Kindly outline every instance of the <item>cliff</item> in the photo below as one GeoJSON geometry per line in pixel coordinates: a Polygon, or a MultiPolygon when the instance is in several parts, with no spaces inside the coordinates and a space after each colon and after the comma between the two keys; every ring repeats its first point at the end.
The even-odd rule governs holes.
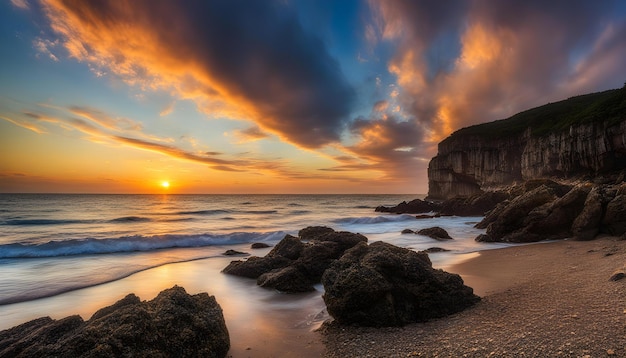
{"type": "Polygon", "coordinates": [[[612,90],[575,97],[522,112],[510,118],[465,128],[454,133],[439,144],[438,153],[428,164],[429,199],[446,199],[458,196],[467,196],[527,180],[540,178],[565,179],[608,177],[617,177],[626,167],[626,87],[612,90]]]}

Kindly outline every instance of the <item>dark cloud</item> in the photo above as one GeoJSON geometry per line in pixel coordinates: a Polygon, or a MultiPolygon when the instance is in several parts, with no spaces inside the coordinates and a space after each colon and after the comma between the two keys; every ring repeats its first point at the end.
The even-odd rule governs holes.
{"type": "Polygon", "coordinates": [[[139,0],[127,2],[98,0],[86,2],[79,0],[64,0],[49,4],[49,13],[55,29],[66,37],[66,45],[75,56],[94,62],[107,58],[116,73],[129,77],[149,78],[156,75],[161,81],[170,79],[159,70],[171,71],[170,75],[181,78],[179,72],[192,71],[193,79],[183,84],[214,102],[225,102],[233,107],[246,108],[245,112],[263,128],[279,134],[292,143],[311,148],[337,141],[355,98],[355,91],[346,81],[337,61],[331,57],[321,39],[303,29],[293,10],[279,2],[231,0],[192,1],[139,0]],[[162,56],[158,64],[143,61],[155,61],[154,56],[162,56]],[[106,45],[111,37],[116,40],[106,45]]]}

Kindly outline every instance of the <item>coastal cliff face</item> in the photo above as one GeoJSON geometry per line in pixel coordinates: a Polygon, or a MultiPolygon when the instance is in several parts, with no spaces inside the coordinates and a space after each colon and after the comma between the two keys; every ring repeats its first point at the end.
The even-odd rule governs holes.
{"type": "MultiPolygon", "coordinates": [[[[459,196],[467,197],[480,192],[501,187],[528,180],[542,178],[565,179],[618,175],[626,166],[626,110],[623,109],[626,99],[621,99],[620,104],[608,119],[595,116],[563,128],[555,128],[546,132],[545,123],[550,123],[551,118],[542,118],[543,128],[537,129],[537,121],[524,127],[524,123],[514,117],[510,119],[484,124],[459,130],[438,145],[438,154],[430,161],[428,170],[429,188],[428,198],[433,199],[447,199],[459,196]],[[517,130],[502,130],[513,123],[517,130]]],[[[621,97],[626,98],[626,89],[621,89],[621,97]]],[[[546,112],[546,108],[536,111],[540,114],[546,112]]],[[[556,123],[563,113],[557,113],[556,123]]],[[[527,112],[526,117],[533,115],[532,111],[527,112]]]]}

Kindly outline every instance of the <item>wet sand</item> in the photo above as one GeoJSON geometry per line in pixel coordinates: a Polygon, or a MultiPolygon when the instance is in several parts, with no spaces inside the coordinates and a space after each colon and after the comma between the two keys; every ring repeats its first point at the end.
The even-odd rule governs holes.
{"type": "Polygon", "coordinates": [[[476,257],[449,268],[448,271],[460,274],[483,300],[472,308],[449,317],[399,328],[365,328],[325,325],[320,331],[326,350],[325,357],[589,357],[626,357],[626,279],[614,282],[609,280],[613,272],[626,264],[626,241],[608,237],[588,242],[563,241],[483,251],[476,257]]]}

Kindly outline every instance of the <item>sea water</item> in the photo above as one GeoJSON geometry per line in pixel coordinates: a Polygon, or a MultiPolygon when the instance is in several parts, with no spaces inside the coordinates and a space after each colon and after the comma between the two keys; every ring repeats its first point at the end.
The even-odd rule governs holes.
{"type": "MultiPolygon", "coordinates": [[[[270,249],[252,250],[250,244],[258,241],[273,246],[287,234],[295,235],[304,227],[316,225],[328,226],[336,230],[360,233],[368,237],[369,242],[382,241],[415,250],[439,247],[450,251],[429,254],[435,267],[444,269],[473,252],[505,246],[501,244],[475,243],[474,238],[485,231],[474,228],[480,217],[445,217],[417,220],[414,215],[376,213],[375,206],[390,206],[424,196],[416,195],[110,195],[0,194],[0,331],[39,316],[64,317],[71,314],[80,314],[86,319],[99,308],[113,303],[132,291],[142,299],[152,299],[159,291],[177,284],[186,288],[189,293],[206,292],[215,296],[224,309],[232,340],[235,331],[240,342],[253,343],[262,331],[268,343],[292,329],[310,329],[325,318],[321,284],[310,294],[288,295],[256,286],[254,280],[225,275],[220,272],[230,261],[241,258],[223,256],[225,250],[232,249],[258,256],[264,256],[270,249]],[[421,235],[400,233],[404,229],[416,230],[433,226],[443,227],[455,239],[441,242],[421,235]]],[[[235,344],[231,354],[246,348],[235,344]]],[[[270,355],[271,351],[256,350],[270,355]]]]}

